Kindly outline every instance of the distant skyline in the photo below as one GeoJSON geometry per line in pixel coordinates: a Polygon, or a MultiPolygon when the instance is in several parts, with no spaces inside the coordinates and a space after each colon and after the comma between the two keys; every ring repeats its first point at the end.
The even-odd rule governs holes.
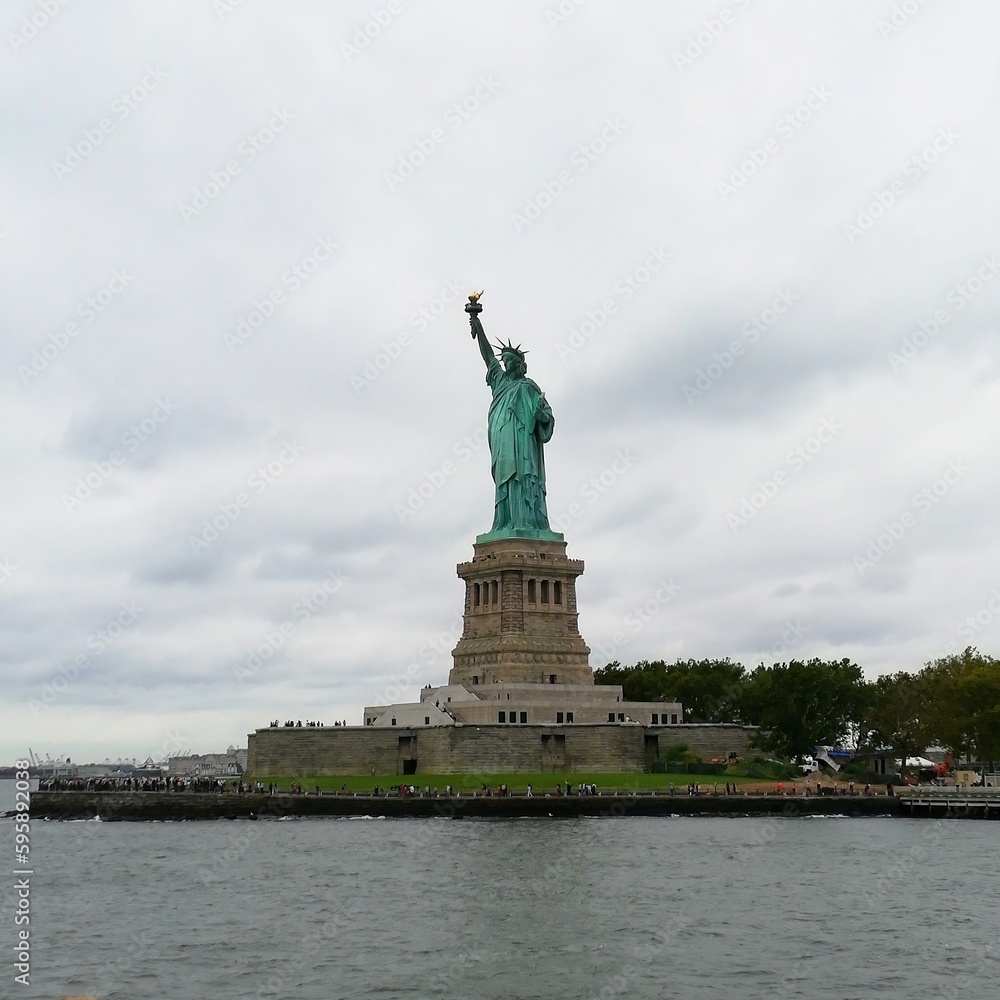
{"type": "Polygon", "coordinates": [[[1000,9],[982,0],[957,6],[852,0],[804,5],[770,0],[620,6],[605,2],[259,4],[228,0],[106,8],[16,1],[3,12],[2,121],[7,144],[0,240],[4,287],[0,571],[0,763],[33,751],[85,761],[245,746],[247,732],[276,718],[360,721],[364,704],[416,698],[421,686],[446,682],[464,594],[454,569],[493,520],[483,368],[462,306],[470,290],[482,289],[486,335],[520,344],[556,418],[546,456],[550,521],[587,568],[579,582],[580,626],[596,668],[614,660],[731,656],[750,667],[791,658],[852,658],[873,678],[973,645],[998,656],[1000,596],[996,450],[1000,427],[997,67],[1000,9]]]}

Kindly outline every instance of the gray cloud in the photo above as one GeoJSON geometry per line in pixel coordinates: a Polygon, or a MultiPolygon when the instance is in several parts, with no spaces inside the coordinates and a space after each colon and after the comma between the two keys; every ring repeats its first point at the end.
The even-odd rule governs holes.
{"type": "Polygon", "coordinates": [[[593,660],[730,655],[749,664],[794,656],[852,656],[871,673],[910,668],[971,640],[990,652],[998,625],[963,626],[998,586],[995,510],[998,395],[996,246],[996,49],[1000,17],[990,3],[923,7],[895,26],[891,6],[851,0],[834,5],[742,4],[719,36],[700,35],[721,5],[585,4],[561,21],[556,6],[406,5],[361,48],[372,5],[284,9],[239,3],[228,14],[194,2],[122,12],[66,6],[30,39],[10,42],[34,4],[7,14],[1,121],[10,153],[1,167],[9,198],[0,221],[5,311],[0,323],[3,515],[0,580],[3,760],[33,749],[84,757],[157,754],[179,734],[196,750],[219,749],[272,718],[359,718],[362,705],[446,679],[462,595],[454,568],[492,519],[488,452],[481,441],[489,395],[461,306],[466,291],[484,287],[486,333],[520,342],[557,418],[547,455],[550,512],[588,568],[580,584],[581,626],[593,660]],[[235,670],[284,621],[296,626],[281,648],[241,681],[235,670]],[[680,589],[615,646],[630,611],[651,601],[664,580],[680,589]],[[50,705],[29,707],[77,655],[89,661],[50,705]],[[111,645],[94,640],[131,600],[146,609],[111,645]],[[333,572],[346,580],[305,618],[294,612],[333,572]],[[943,481],[955,461],[969,470],[943,481]]]}

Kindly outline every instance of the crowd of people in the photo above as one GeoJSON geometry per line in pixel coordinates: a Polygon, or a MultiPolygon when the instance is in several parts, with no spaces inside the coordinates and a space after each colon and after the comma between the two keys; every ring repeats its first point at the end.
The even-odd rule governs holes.
{"type": "Polygon", "coordinates": [[[260,782],[251,783],[236,779],[227,782],[225,778],[200,776],[196,777],[101,776],[85,778],[75,777],[71,778],[57,777],[39,780],[39,791],[130,792],[191,792],[220,794],[227,791],[239,792],[264,790],[260,782]]]}
{"type": "MultiPolygon", "coordinates": [[[[122,792],[175,792],[257,794],[277,795],[283,793],[276,782],[270,782],[265,786],[261,781],[207,776],[183,777],[116,776],[85,777],[56,777],[39,780],[39,791],[122,792]]],[[[869,784],[859,787],[853,781],[827,785],[806,783],[802,789],[791,783],[775,782],[768,787],[757,784],[750,786],[727,782],[722,791],[716,783],[705,787],[696,782],[690,782],[685,789],[687,796],[803,795],[808,796],[868,796],[882,794],[869,784]]],[[[427,784],[421,788],[412,784],[399,784],[386,789],[376,785],[371,793],[372,797],[461,797],[463,793],[450,784],[446,785],[443,792],[427,784]]],[[[599,794],[596,784],[589,782],[572,783],[568,780],[541,794],[554,797],[575,796],[591,796],[599,794]]],[[[476,790],[466,792],[465,796],[506,798],[515,795],[505,782],[494,786],[484,783],[476,790]]],[[[292,781],[286,794],[300,795],[311,794],[299,782],[292,781]]],[[[530,799],[535,793],[530,782],[522,794],[530,799]]],[[[678,795],[678,788],[671,782],[667,787],[668,795],[678,795]]],[[[338,792],[326,793],[344,795],[351,794],[344,783],[338,792]]],[[[884,793],[892,797],[894,790],[890,783],[884,793]]],[[[320,786],[315,786],[315,794],[321,794],[320,786]]],[[[657,790],[649,789],[647,794],[657,794],[657,790]]]]}
{"type": "Polygon", "coordinates": [[[168,791],[169,780],[164,777],[102,776],[101,777],[79,778],[54,777],[39,780],[39,791],[168,791]]]}
{"type": "MultiPolygon", "coordinates": [[[[556,797],[577,795],[580,796],[589,796],[598,794],[597,785],[593,783],[578,783],[574,791],[574,787],[568,780],[565,785],[565,792],[561,783],[557,783],[555,787],[555,793],[556,797]]],[[[528,789],[530,797],[531,786],[529,784],[528,789]]]]}
{"type": "MultiPolygon", "coordinates": [[[[411,784],[400,784],[386,789],[376,785],[371,794],[375,798],[394,797],[408,798],[413,797],[436,798],[443,797],[450,797],[456,794],[453,785],[447,784],[443,793],[436,787],[425,785],[422,789],[411,784]]],[[[348,794],[346,785],[343,785],[337,794],[342,795],[348,794]]]]}
{"type": "MultiPolygon", "coordinates": [[[[269,728],[300,728],[304,727],[317,728],[322,728],[327,727],[325,723],[318,721],[307,721],[304,723],[300,720],[286,720],[283,724],[278,720],[274,720],[269,723],[269,728]]],[[[347,727],[347,720],[335,721],[333,727],[347,727]]]]}
{"type": "MultiPolygon", "coordinates": [[[[436,787],[426,785],[422,788],[409,784],[402,784],[385,789],[375,785],[371,795],[375,797],[422,797],[427,798],[450,797],[462,797],[462,792],[449,783],[442,792],[436,787]]],[[[597,785],[593,783],[579,783],[575,785],[567,781],[557,783],[551,791],[543,794],[557,797],[598,795],[597,785]]],[[[472,797],[493,798],[507,798],[515,795],[506,783],[499,783],[495,787],[483,782],[479,789],[466,793],[472,797]]],[[[528,783],[523,794],[527,799],[535,796],[532,784],[528,783]]],[[[345,784],[337,794],[343,795],[348,794],[345,784]]]]}
{"type": "MultiPolygon", "coordinates": [[[[247,794],[278,794],[280,790],[276,782],[266,785],[259,781],[245,781],[241,778],[228,779],[221,777],[158,777],[102,776],[86,778],[73,778],[57,777],[39,780],[39,791],[124,792],[136,791],[143,792],[186,792],[220,794],[226,793],[247,794]]],[[[302,795],[303,790],[293,782],[290,791],[302,795]]]]}

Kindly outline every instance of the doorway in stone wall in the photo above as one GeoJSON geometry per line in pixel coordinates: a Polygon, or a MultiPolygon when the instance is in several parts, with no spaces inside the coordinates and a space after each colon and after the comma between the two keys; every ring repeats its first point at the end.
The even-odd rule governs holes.
{"type": "Polygon", "coordinates": [[[652,735],[646,734],[644,738],[644,760],[647,770],[651,770],[653,765],[658,758],[659,754],[659,740],[658,735],[652,735]]]}
{"type": "Polygon", "coordinates": [[[541,739],[541,771],[546,772],[552,772],[564,770],[566,765],[565,734],[542,734],[541,739]]]}
{"type": "Polygon", "coordinates": [[[405,775],[413,775],[417,773],[417,758],[409,758],[402,761],[403,767],[402,773],[405,775]]]}

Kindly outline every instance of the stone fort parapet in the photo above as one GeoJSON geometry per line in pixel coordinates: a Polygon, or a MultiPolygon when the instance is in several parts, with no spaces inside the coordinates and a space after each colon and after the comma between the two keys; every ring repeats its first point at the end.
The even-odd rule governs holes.
{"type": "Polygon", "coordinates": [[[680,725],[654,728],[627,724],[533,726],[469,725],[396,728],[363,727],[290,728],[282,727],[260,729],[249,735],[248,773],[257,777],[337,775],[551,773],[637,773],[645,770],[672,745],[684,743],[704,758],[726,758],[730,753],[745,755],[754,729],[736,725],[680,725]]]}

